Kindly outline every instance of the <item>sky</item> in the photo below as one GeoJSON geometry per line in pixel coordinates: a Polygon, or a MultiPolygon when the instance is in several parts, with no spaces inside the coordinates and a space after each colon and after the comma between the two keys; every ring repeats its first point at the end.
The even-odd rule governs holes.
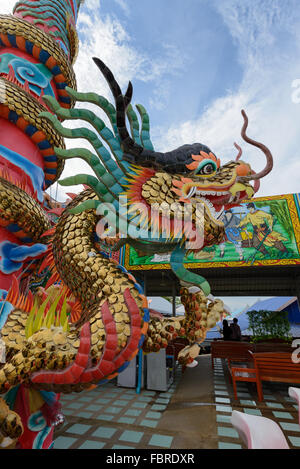
{"type": "MultiPolygon", "coordinates": [[[[274,169],[262,182],[258,196],[285,194],[299,191],[300,156],[299,141],[300,129],[300,6],[297,0],[196,0],[106,0],[86,0],[80,12],[77,25],[80,41],[80,51],[75,67],[79,91],[94,91],[113,101],[109,88],[92,60],[92,56],[99,56],[111,69],[124,91],[129,80],[133,81],[133,104],[144,104],[150,116],[151,134],[155,149],[159,151],[171,150],[185,143],[200,142],[209,146],[221,159],[223,163],[235,158],[236,150],[233,146],[234,140],[243,147],[243,156],[257,172],[262,169],[265,161],[262,153],[245,142],[239,137],[243,121],[240,111],[245,108],[249,118],[248,134],[271,149],[274,159],[274,169]]],[[[91,170],[80,160],[67,162],[63,176],[91,170]]],[[[1,13],[10,13],[16,0],[1,0],[1,13]]],[[[79,188],[65,189],[52,187],[51,191],[63,201],[66,191],[78,192],[79,188]]],[[[88,146],[84,141],[70,140],[66,144],[69,148],[81,145],[88,146]]]]}
{"type": "MultiPolygon", "coordinates": [[[[79,91],[94,91],[112,101],[110,90],[92,60],[93,55],[101,58],[113,72],[124,92],[130,79],[133,85],[133,104],[143,104],[150,116],[152,142],[157,151],[171,150],[183,144],[199,142],[207,145],[215,152],[224,164],[234,158],[237,152],[232,143],[236,142],[243,147],[243,159],[248,161],[257,173],[264,167],[265,159],[261,152],[241,140],[240,133],[243,122],[240,109],[245,109],[249,118],[248,135],[268,146],[272,152],[274,160],[274,170],[262,180],[258,196],[265,196],[299,192],[300,156],[300,14],[299,0],[140,0],[86,0],[80,12],[77,25],[80,41],[80,51],[75,67],[79,91]]],[[[66,164],[62,177],[77,173],[92,172],[81,160],[73,160],[66,164]]],[[[56,185],[50,189],[52,195],[64,201],[66,192],[80,192],[78,187],[60,188],[56,185]]],[[[10,13],[16,0],[1,0],[1,13],[10,13]]],[[[67,147],[89,146],[84,141],[66,141],[67,147]]]]}

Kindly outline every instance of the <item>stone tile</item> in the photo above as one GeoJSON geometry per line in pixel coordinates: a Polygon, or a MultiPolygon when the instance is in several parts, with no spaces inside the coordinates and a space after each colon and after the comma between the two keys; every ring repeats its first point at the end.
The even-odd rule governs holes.
{"type": "Polygon", "coordinates": [[[250,400],[252,396],[248,393],[246,392],[241,392],[237,391],[237,396],[240,398],[250,398],[250,400]]]}
{"type": "Polygon", "coordinates": [[[102,449],[105,445],[107,443],[99,441],[86,440],[78,449],[102,449]]]}
{"type": "Polygon", "coordinates": [[[123,441],[135,443],[139,443],[142,438],[144,434],[143,432],[133,431],[127,430],[122,433],[122,434],[119,438],[120,441],[123,441]]]}
{"type": "Polygon", "coordinates": [[[108,404],[111,400],[112,399],[103,398],[99,396],[99,401],[98,399],[97,405],[100,405],[98,406],[108,404]]]}
{"type": "Polygon", "coordinates": [[[286,422],[279,422],[280,425],[284,430],[289,431],[296,432],[300,432],[300,428],[299,424],[286,422]]]}
{"type": "Polygon", "coordinates": [[[78,399],[78,401],[83,402],[91,402],[95,399],[94,398],[92,395],[91,397],[85,396],[80,396],[78,399]]]}
{"type": "Polygon", "coordinates": [[[157,419],[161,418],[162,414],[158,412],[151,412],[151,411],[147,413],[145,417],[151,419],[157,419]]]}
{"type": "Polygon", "coordinates": [[[84,404],[79,402],[71,402],[73,403],[69,403],[67,406],[68,409],[77,409],[81,408],[84,404]]]}
{"type": "Polygon", "coordinates": [[[252,400],[242,400],[241,398],[240,402],[242,405],[251,406],[256,406],[256,402],[252,400]]]}
{"type": "Polygon", "coordinates": [[[127,417],[122,417],[119,419],[118,420],[119,423],[130,424],[134,424],[134,423],[136,419],[127,417]]]}
{"type": "Polygon", "coordinates": [[[102,413],[94,418],[98,419],[96,420],[100,420],[111,421],[114,417],[114,415],[107,415],[102,413]]]}
{"type": "Polygon", "coordinates": [[[67,401],[73,400],[75,397],[75,395],[73,394],[64,394],[61,399],[62,402],[66,400],[67,401]]]}
{"type": "Polygon", "coordinates": [[[116,433],[117,429],[110,427],[100,427],[94,432],[93,432],[92,436],[94,437],[103,438],[110,438],[116,433]]]}
{"type": "Polygon", "coordinates": [[[122,400],[118,399],[114,401],[114,405],[119,406],[123,406],[121,407],[128,405],[128,401],[126,400],[122,400]]]}
{"type": "Polygon", "coordinates": [[[60,436],[54,440],[54,449],[68,449],[73,443],[77,441],[77,439],[75,438],[68,437],[62,436],[60,436]]]}
{"type": "Polygon", "coordinates": [[[103,406],[101,405],[91,405],[87,406],[83,409],[86,410],[96,412],[103,408],[103,406]]]}
{"type": "Polygon", "coordinates": [[[243,410],[246,414],[255,415],[262,416],[262,414],[260,410],[258,409],[244,408],[243,410]]]}
{"type": "Polygon", "coordinates": [[[76,415],[74,414],[78,415],[77,414],[76,410],[72,409],[68,409],[63,407],[63,414],[66,415],[76,415]]]}
{"type": "Polygon", "coordinates": [[[137,398],[138,400],[139,401],[146,402],[150,402],[154,399],[152,397],[142,396],[141,396],[137,398]]]}
{"type": "Polygon", "coordinates": [[[239,438],[239,436],[236,430],[231,427],[219,427],[218,425],[217,430],[219,436],[223,436],[231,438],[239,438]]]}
{"type": "Polygon", "coordinates": [[[229,415],[225,415],[217,414],[216,419],[218,423],[231,423],[231,416],[229,415]]]}
{"type": "Polygon", "coordinates": [[[152,446],[156,446],[166,448],[170,448],[173,440],[173,437],[164,435],[157,434],[153,434],[148,444],[152,446]]]}
{"type": "Polygon", "coordinates": [[[164,411],[167,407],[163,405],[159,405],[155,404],[151,406],[151,410],[156,411],[164,411]]]}
{"type": "Polygon", "coordinates": [[[155,401],[156,404],[163,404],[167,405],[168,404],[170,399],[167,399],[157,398],[155,401]]]}
{"type": "Polygon", "coordinates": [[[121,411],[123,410],[119,407],[108,407],[104,409],[104,412],[109,413],[116,414],[120,412],[121,411]]]}
{"type": "Polygon", "coordinates": [[[228,396],[228,391],[223,390],[215,389],[215,394],[219,396],[219,395],[228,396]]]}
{"type": "Polygon", "coordinates": [[[284,409],[284,406],[281,404],[277,402],[265,402],[265,404],[269,407],[284,409]]]}
{"type": "Polygon", "coordinates": [[[228,398],[215,397],[215,401],[218,403],[225,404],[230,404],[230,399],[228,398]]]}
{"type": "Polygon", "coordinates": [[[158,424],[158,422],[153,420],[152,420],[145,419],[141,421],[139,425],[148,427],[152,428],[156,428],[158,424]]]}
{"type": "Polygon", "coordinates": [[[132,402],[132,407],[137,408],[143,409],[147,407],[147,403],[139,402],[134,402],[133,404],[132,402]]]}
{"type": "Polygon", "coordinates": [[[232,407],[228,406],[226,406],[216,405],[216,411],[219,412],[230,412],[231,414],[232,410],[232,407]]]}
{"type": "Polygon", "coordinates": [[[81,435],[82,435],[88,431],[91,427],[91,425],[81,424],[76,424],[74,425],[73,425],[69,428],[68,428],[67,432],[71,433],[75,433],[81,435]]]}
{"type": "Polygon", "coordinates": [[[134,416],[136,417],[140,415],[142,411],[140,410],[134,409],[130,409],[126,411],[124,415],[129,416],[134,416]]]}
{"type": "Polygon", "coordinates": [[[87,412],[83,411],[75,414],[79,417],[87,418],[87,419],[92,417],[93,415],[93,413],[91,412],[87,412]]]}
{"type": "Polygon", "coordinates": [[[221,449],[242,449],[242,446],[238,444],[233,443],[219,442],[218,444],[218,448],[221,449]]]}
{"type": "Polygon", "coordinates": [[[288,436],[288,438],[292,444],[293,446],[300,447],[300,437],[290,436],[288,436]]]}
{"type": "Polygon", "coordinates": [[[291,414],[287,412],[274,411],[272,412],[275,417],[279,419],[288,419],[292,420],[293,418],[291,414]]]}
{"type": "Polygon", "coordinates": [[[116,444],[112,446],[112,449],[135,449],[134,447],[130,446],[123,445],[117,444],[116,444]]]}

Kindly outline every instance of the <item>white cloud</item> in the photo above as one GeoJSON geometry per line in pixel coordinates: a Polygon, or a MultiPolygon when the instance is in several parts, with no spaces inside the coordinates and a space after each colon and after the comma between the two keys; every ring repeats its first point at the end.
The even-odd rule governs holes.
{"type": "Polygon", "coordinates": [[[0,5],[1,14],[11,14],[16,3],[16,1],[14,0],[1,0],[1,7],[0,5]]]}
{"type": "Polygon", "coordinates": [[[225,161],[235,158],[236,151],[233,146],[234,141],[240,143],[248,160],[256,171],[261,170],[265,162],[262,153],[245,143],[239,136],[243,121],[239,110],[245,109],[249,118],[248,136],[264,143],[271,149],[274,157],[274,168],[271,174],[262,180],[259,195],[272,195],[299,191],[300,151],[298,142],[300,131],[300,104],[292,103],[292,82],[300,77],[299,56],[299,30],[300,20],[296,3],[292,0],[285,5],[276,0],[270,1],[246,0],[242,2],[235,0],[228,0],[224,2],[215,1],[216,9],[222,16],[239,50],[239,58],[244,70],[243,79],[236,93],[231,93],[215,100],[198,119],[177,123],[168,129],[161,129],[160,137],[156,128],[157,137],[156,146],[160,150],[169,150],[184,143],[201,142],[207,144],[225,161]]]}
{"type": "Polygon", "coordinates": [[[117,5],[119,5],[122,10],[127,17],[131,16],[130,15],[130,9],[126,1],[127,0],[114,0],[117,5]]]}
{"type": "MultiPolygon", "coordinates": [[[[169,44],[162,44],[163,54],[154,59],[136,50],[132,44],[132,39],[118,20],[108,15],[102,15],[99,1],[93,7],[93,1],[89,0],[84,5],[79,16],[77,26],[80,39],[80,51],[74,69],[76,74],[78,90],[82,92],[95,92],[105,97],[113,104],[113,98],[104,77],[93,62],[92,57],[97,56],[112,70],[116,79],[123,90],[127,88],[128,82],[137,79],[145,82],[153,81],[153,106],[164,106],[168,96],[167,85],[165,81],[165,87],[162,86],[162,80],[166,75],[175,74],[183,67],[184,60],[175,48],[169,44]]],[[[66,162],[62,178],[78,173],[86,173],[91,174],[92,170],[85,163],[78,159],[74,159],[66,162]]],[[[92,148],[85,140],[66,140],[67,148],[82,147],[92,148]]],[[[59,201],[65,199],[65,193],[70,191],[78,192],[80,187],[58,188],[59,201]]],[[[78,122],[70,122],[65,125],[73,128],[83,125],[78,122]]],[[[77,103],[76,107],[94,108],[89,105],[77,103]]],[[[104,121],[105,114],[100,112],[104,121]]],[[[95,112],[99,115],[99,109],[95,112]]]]}

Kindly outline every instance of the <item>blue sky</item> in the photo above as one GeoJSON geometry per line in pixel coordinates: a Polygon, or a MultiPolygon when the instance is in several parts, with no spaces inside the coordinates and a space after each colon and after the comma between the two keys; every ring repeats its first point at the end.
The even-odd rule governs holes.
{"type": "MultiPolygon", "coordinates": [[[[300,154],[299,146],[300,126],[300,7],[298,0],[141,0],[86,0],[79,14],[78,27],[80,42],[80,53],[75,67],[79,91],[96,91],[112,100],[108,87],[90,58],[95,55],[99,56],[113,71],[123,89],[132,81],[134,88],[133,103],[142,103],[150,114],[152,139],[156,150],[170,150],[184,143],[200,142],[208,145],[225,163],[236,156],[233,141],[243,145],[243,156],[257,172],[262,168],[264,161],[261,153],[241,140],[240,133],[242,122],[240,111],[244,107],[249,117],[248,135],[266,144],[272,150],[274,158],[274,170],[262,182],[259,196],[299,192],[300,154]]],[[[75,171],[90,170],[79,160],[67,163],[63,177],[75,171]]],[[[1,13],[11,13],[16,0],[1,0],[1,13]]],[[[60,199],[64,199],[66,190],[59,188],[57,192],[60,199]]],[[[78,141],[66,141],[69,147],[78,146],[78,141]]]]}
{"type": "MultiPolygon", "coordinates": [[[[152,138],[156,150],[170,150],[184,143],[200,142],[209,146],[221,159],[223,163],[235,158],[234,140],[243,146],[243,156],[257,172],[264,166],[264,159],[260,153],[240,139],[240,130],[243,123],[240,110],[245,109],[249,117],[248,135],[264,143],[271,149],[274,159],[274,170],[262,182],[258,195],[271,195],[299,192],[300,156],[300,91],[300,0],[86,0],[78,18],[78,29],[80,41],[80,52],[75,67],[79,91],[94,91],[111,99],[109,88],[90,58],[95,55],[99,57],[111,68],[122,88],[126,89],[129,79],[133,84],[134,90],[133,103],[143,103],[150,115],[152,138]]],[[[92,172],[79,159],[66,164],[63,176],[67,176],[75,172],[92,172]]],[[[66,192],[80,192],[78,187],[63,189],[54,187],[50,190],[63,201],[66,192]]],[[[15,0],[1,0],[1,13],[8,13],[12,10],[15,0]]],[[[67,147],[78,146],[78,141],[67,141],[67,147]]]]}
{"type": "Polygon", "coordinates": [[[300,172],[299,144],[300,126],[300,94],[292,86],[300,77],[300,7],[297,0],[188,0],[184,2],[177,0],[86,0],[79,17],[78,28],[81,44],[80,54],[75,67],[79,89],[96,91],[112,99],[107,85],[91,61],[93,55],[99,56],[113,71],[121,86],[125,89],[129,80],[133,82],[134,90],[133,103],[143,103],[150,115],[153,142],[157,150],[170,150],[184,143],[200,142],[209,145],[225,163],[235,157],[234,140],[243,145],[244,156],[256,171],[262,169],[264,161],[260,152],[243,142],[239,136],[243,121],[240,112],[243,107],[249,116],[249,135],[270,147],[274,157],[274,171],[262,181],[259,195],[275,195],[299,191],[298,176],[300,172]],[[291,100],[294,92],[298,102],[291,100]]]}
{"type": "Polygon", "coordinates": [[[229,89],[235,90],[242,75],[241,67],[238,61],[238,51],[221,16],[216,14],[211,2],[195,0],[188,0],[185,4],[180,0],[167,1],[155,0],[150,2],[145,0],[138,1],[128,1],[126,11],[121,7],[121,3],[104,0],[102,10],[104,15],[110,15],[121,21],[132,40],[132,45],[141,55],[145,55],[161,68],[161,75],[151,80],[151,70],[147,80],[147,69],[142,72],[144,80],[140,80],[138,74],[134,79],[135,97],[141,97],[149,110],[153,124],[159,126],[163,123],[165,127],[174,124],[174,114],[179,120],[196,119],[210,103],[218,96],[222,96],[229,89]],[[165,68],[161,65],[165,61],[165,68]]]}

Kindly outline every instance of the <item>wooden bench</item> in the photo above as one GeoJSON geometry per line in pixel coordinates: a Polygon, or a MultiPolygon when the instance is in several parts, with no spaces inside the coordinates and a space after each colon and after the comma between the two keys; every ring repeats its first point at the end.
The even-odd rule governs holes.
{"type": "Polygon", "coordinates": [[[288,352],[292,353],[292,348],[289,344],[285,343],[277,343],[267,342],[254,344],[254,343],[239,341],[232,341],[216,340],[211,343],[211,352],[212,368],[214,368],[214,358],[220,358],[227,359],[230,366],[231,361],[244,362],[249,362],[249,351],[252,351],[253,353],[264,352],[288,352]]]}
{"type": "Polygon", "coordinates": [[[211,356],[212,368],[214,368],[214,359],[217,358],[227,359],[229,366],[231,361],[240,362],[247,362],[250,358],[249,354],[249,350],[254,350],[254,345],[248,342],[226,341],[221,340],[219,341],[213,341],[211,344],[211,356]]]}
{"type": "Polygon", "coordinates": [[[258,395],[258,401],[263,401],[262,381],[277,382],[283,382],[295,384],[300,382],[300,363],[293,363],[292,358],[292,352],[264,352],[254,353],[250,351],[250,355],[252,356],[253,364],[252,368],[236,367],[231,367],[231,374],[235,398],[237,399],[236,381],[247,381],[256,383],[258,395]]]}

